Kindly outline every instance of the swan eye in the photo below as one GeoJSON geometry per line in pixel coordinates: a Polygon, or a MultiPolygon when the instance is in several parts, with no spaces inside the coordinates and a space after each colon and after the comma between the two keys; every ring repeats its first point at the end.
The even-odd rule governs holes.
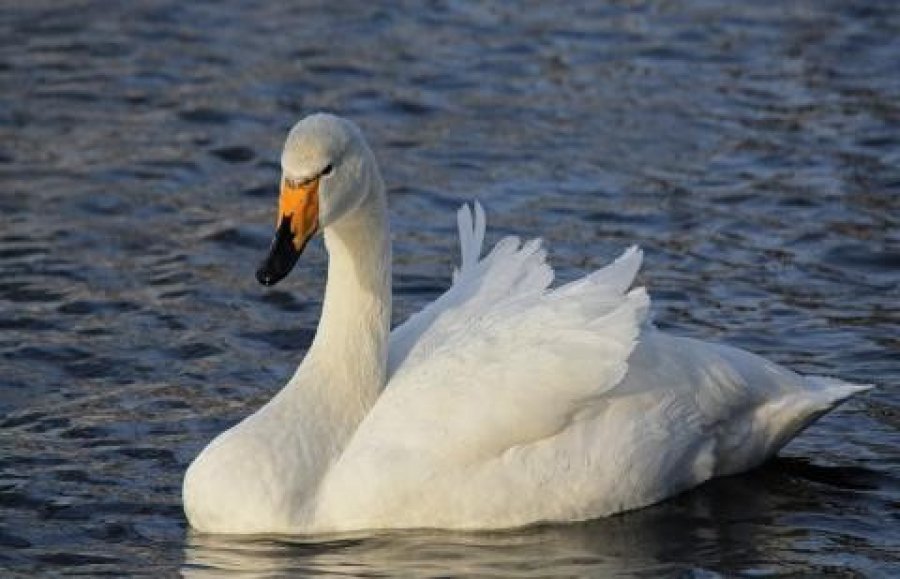
{"type": "Polygon", "coordinates": [[[329,164],[321,171],[321,175],[324,176],[330,175],[333,169],[333,164],[329,164]]]}

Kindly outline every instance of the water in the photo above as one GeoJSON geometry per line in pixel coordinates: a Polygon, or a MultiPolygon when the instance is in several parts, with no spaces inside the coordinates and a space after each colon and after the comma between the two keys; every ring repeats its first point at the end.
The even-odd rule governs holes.
{"type": "Polygon", "coordinates": [[[498,5],[454,2],[369,4],[157,1],[115,3],[30,1],[0,8],[0,482],[0,566],[5,574],[220,575],[229,570],[271,575],[316,572],[345,574],[710,576],[789,574],[883,576],[900,573],[900,227],[900,9],[895,2],[730,3],[721,1],[498,5]],[[657,322],[673,332],[740,345],[797,369],[881,386],[816,424],[771,463],[747,475],[719,480],[655,507],[589,523],[480,534],[413,532],[309,538],[219,538],[191,534],[180,510],[180,480],[187,463],[211,437],[266,401],[288,377],[312,338],[322,297],[324,254],[315,242],[290,278],[273,291],[258,286],[252,275],[271,235],[280,148],[286,131],[299,117],[324,108],[352,118],[364,128],[383,165],[390,192],[395,240],[395,316],[399,321],[446,288],[456,256],[453,212],[460,203],[479,197],[489,210],[490,241],[510,232],[546,238],[561,281],[601,265],[633,241],[648,251],[641,279],[652,291],[657,322]]]}

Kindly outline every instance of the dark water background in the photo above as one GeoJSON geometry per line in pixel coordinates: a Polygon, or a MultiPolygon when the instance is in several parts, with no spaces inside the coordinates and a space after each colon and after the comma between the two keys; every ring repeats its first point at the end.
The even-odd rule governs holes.
{"type": "Polygon", "coordinates": [[[710,1],[553,3],[363,2],[82,2],[30,0],[0,7],[0,574],[221,575],[227,570],[274,576],[295,573],[566,576],[894,575],[900,573],[900,8],[897,2],[741,2],[710,1]],[[599,266],[634,241],[647,250],[642,280],[651,289],[658,323],[674,332],[743,346],[792,367],[881,386],[816,424],[763,469],[710,484],[652,508],[590,523],[481,534],[410,532],[336,537],[231,539],[195,535],[187,531],[180,504],[180,477],[192,457],[213,436],[266,401],[288,377],[312,338],[322,297],[324,253],[316,242],[290,279],[273,291],[257,286],[252,274],[270,239],[281,141],[297,118],[323,108],[352,118],[364,128],[383,165],[391,197],[395,247],[396,320],[402,319],[446,288],[456,255],[455,208],[477,196],[488,208],[491,240],[510,232],[545,237],[562,281],[599,266]]]}

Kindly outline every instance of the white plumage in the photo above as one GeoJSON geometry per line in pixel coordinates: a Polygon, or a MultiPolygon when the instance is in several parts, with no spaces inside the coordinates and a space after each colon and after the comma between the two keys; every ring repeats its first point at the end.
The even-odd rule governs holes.
{"type": "Polygon", "coordinates": [[[853,394],[867,388],[828,378],[805,377],[741,350],[665,335],[647,322],[649,299],[643,288],[630,289],[641,262],[641,252],[633,246],[609,266],[556,289],[549,289],[553,276],[539,240],[503,239],[481,259],[486,217],[479,205],[458,212],[462,261],[449,290],[390,334],[390,252],[384,193],[372,156],[357,129],[345,120],[322,114],[302,120],[292,131],[282,162],[286,175],[308,175],[325,157],[341,180],[320,182],[323,222],[330,261],[323,314],[314,343],[291,382],[263,408],[213,441],[188,469],[184,489],[185,510],[193,527],[214,532],[312,532],[395,527],[500,528],[546,521],[584,520],[651,504],[718,475],[738,472],[759,465],[811,422],[853,394]],[[348,208],[341,214],[329,213],[329,205],[348,208]]]}

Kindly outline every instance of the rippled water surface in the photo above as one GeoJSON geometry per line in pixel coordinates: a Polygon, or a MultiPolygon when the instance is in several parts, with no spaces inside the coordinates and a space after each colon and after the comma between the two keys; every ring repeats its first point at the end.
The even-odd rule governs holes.
{"type": "Polygon", "coordinates": [[[765,575],[786,573],[885,576],[900,573],[900,450],[900,6],[895,2],[672,2],[498,3],[200,2],[152,1],[117,3],[30,0],[0,7],[0,568],[2,574],[221,575],[226,571],[406,575],[765,575]],[[510,232],[546,238],[561,281],[597,267],[635,240],[647,250],[641,281],[651,289],[658,324],[676,333],[737,344],[799,369],[881,386],[813,426],[769,464],[749,474],[713,482],[658,506],[590,523],[481,534],[415,532],[331,537],[230,539],[191,534],[181,513],[180,480],[187,463],[212,436],[262,404],[286,380],[312,338],[322,297],[324,252],[316,241],[289,280],[271,291],[257,285],[252,274],[271,236],[281,142],[298,117],[322,108],[351,117],[364,128],[382,163],[391,198],[395,246],[395,319],[400,320],[445,289],[457,254],[453,210],[476,196],[488,207],[491,240],[510,232]]]}

